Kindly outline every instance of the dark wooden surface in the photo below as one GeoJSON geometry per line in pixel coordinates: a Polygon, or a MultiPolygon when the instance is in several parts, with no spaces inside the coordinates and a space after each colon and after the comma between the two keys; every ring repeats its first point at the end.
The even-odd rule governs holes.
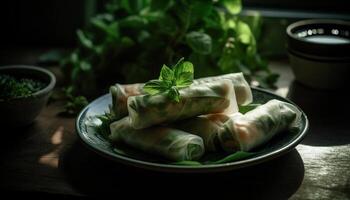
{"type": "Polygon", "coordinates": [[[59,115],[62,108],[62,102],[50,103],[31,126],[16,130],[1,130],[0,160],[0,190],[12,193],[18,193],[67,195],[79,197],[101,195],[112,193],[117,196],[125,193],[129,195],[138,195],[141,188],[149,190],[141,195],[157,195],[161,189],[169,194],[181,196],[181,191],[189,191],[193,193],[226,195],[248,199],[350,199],[350,134],[347,101],[344,94],[336,91],[330,92],[318,91],[309,89],[292,81],[293,77],[289,68],[283,63],[276,62],[273,69],[282,74],[276,92],[283,96],[287,96],[298,104],[309,116],[311,124],[308,136],[292,151],[276,159],[254,166],[230,172],[210,174],[176,174],[153,172],[122,165],[105,159],[86,148],[78,139],[75,132],[75,119],[59,115]]]}

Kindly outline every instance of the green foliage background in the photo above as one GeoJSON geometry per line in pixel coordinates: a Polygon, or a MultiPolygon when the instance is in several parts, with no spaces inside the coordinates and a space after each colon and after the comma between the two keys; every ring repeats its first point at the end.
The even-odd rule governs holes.
{"type": "Polygon", "coordinates": [[[63,61],[62,65],[75,94],[93,96],[107,91],[98,91],[97,88],[106,88],[115,82],[126,83],[144,82],[157,77],[163,64],[174,65],[179,58],[184,57],[194,64],[195,78],[206,76],[242,71],[248,80],[257,79],[262,87],[272,87],[278,76],[270,72],[267,63],[263,61],[257,52],[257,46],[255,36],[259,31],[253,19],[250,26],[238,16],[242,8],[241,0],[114,0],[110,0],[106,5],[105,12],[92,18],[85,29],[77,31],[79,45],[69,57],[63,61]]]}

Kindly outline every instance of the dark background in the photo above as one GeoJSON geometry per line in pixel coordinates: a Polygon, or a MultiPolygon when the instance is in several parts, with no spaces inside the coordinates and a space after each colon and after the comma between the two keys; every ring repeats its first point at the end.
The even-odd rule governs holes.
{"type": "MultiPolygon", "coordinates": [[[[0,36],[0,47],[26,46],[45,47],[49,46],[60,47],[73,47],[75,43],[75,33],[77,28],[84,27],[88,18],[97,12],[102,9],[105,0],[37,0],[33,1],[23,0],[2,0],[0,3],[0,36]]],[[[316,18],[330,18],[349,19],[350,11],[347,1],[341,0],[247,0],[243,0],[244,9],[248,10],[251,9],[265,9],[269,10],[269,15],[278,18],[290,18],[291,16],[297,18],[309,18],[313,16],[316,18]],[[306,13],[307,16],[303,17],[306,13]],[[274,11],[278,11],[276,14],[274,11]]]]}

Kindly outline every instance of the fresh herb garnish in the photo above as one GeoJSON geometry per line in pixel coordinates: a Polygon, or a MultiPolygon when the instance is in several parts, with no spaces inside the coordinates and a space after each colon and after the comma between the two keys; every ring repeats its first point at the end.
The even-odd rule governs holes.
{"type": "Polygon", "coordinates": [[[238,151],[224,156],[222,152],[218,153],[214,153],[208,154],[205,156],[199,161],[190,161],[184,160],[186,161],[175,162],[171,164],[179,165],[196,166],[206,165],[217,164],[229,163],[245,159],[256,155],[260,152],[252,152],[238,151]]]}
{"type": "Polygon", "coordinates": [[[144,91],[149,94],[152,95],[165,92],[170,99],[179,103],[180,97],[179,89],[184,88],[189,86],[193,83],[194,71],[192,62],[184,61],[184,58],[181,58],[173,67],[172,69],[165,65],[161,68],[160,76],[159,76],[158,80],[152,80],[146,83],[143,88],[144,91]]]}
{"type": "Polygon", "coordinates": [[[64,98],[68,101],[67,102],[64,107],[64,113],[71,115],[74,115],[79,113],[84,107],[88,105],[88,103],[87,99],[83,96],[75,96],[73,93],[73,89],[72,87],[68,87],[63,89],[64,94],[64,98]]]}
{"type": "Polygon", "coordinates": [[[96,127],[96,131],[102,135],[103,137],[107,139],[110,134],[110,125],[114,120],[114,118],[112,114],[106,112],[105,114],[96,116],[96,118],[100,120],[102,124],[96,127]]]}
{"type": "Polygon", "coordinates": [[[40,90],[44,88],[46,86],[43,82],[31,79],[26,78],[18,79],[12,76],[8,75],[0,74],[0,92],[1,90],[0,96],[0,100],[7,100],[17,98],[27,97],[40,90]]]}

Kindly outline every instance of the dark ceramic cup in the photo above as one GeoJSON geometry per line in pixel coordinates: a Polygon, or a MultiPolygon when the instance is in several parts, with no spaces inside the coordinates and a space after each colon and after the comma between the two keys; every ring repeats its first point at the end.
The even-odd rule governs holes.
{"type": "Polygon", "coordinates": [[[338,20],[303,20],[292,24],[287,27],[288,52],[293,72],[297,81],[312,88],[321,89],[337,89],[344,88],[348,85],[347,80],[350,73],[350,22],[338,20]]]}
{"type": "Polygon", "coordinates": [[[0,67],[0,74],[5,74],[13,76],[17,78],[28,78],[39,81],[44,82],[46,86],[42,89],[38,91],[27,97],[18,98],[7,100],[0,100],[0,124],[2,124],[6,127],[22,127],[31,124],[38,115],[42,109],[46,104],[50,94],[55,85],[56,80],[54,75],[49,71],[45,69],[39,67],[29,66],[7,66],[3,67],[0,67]]]}

